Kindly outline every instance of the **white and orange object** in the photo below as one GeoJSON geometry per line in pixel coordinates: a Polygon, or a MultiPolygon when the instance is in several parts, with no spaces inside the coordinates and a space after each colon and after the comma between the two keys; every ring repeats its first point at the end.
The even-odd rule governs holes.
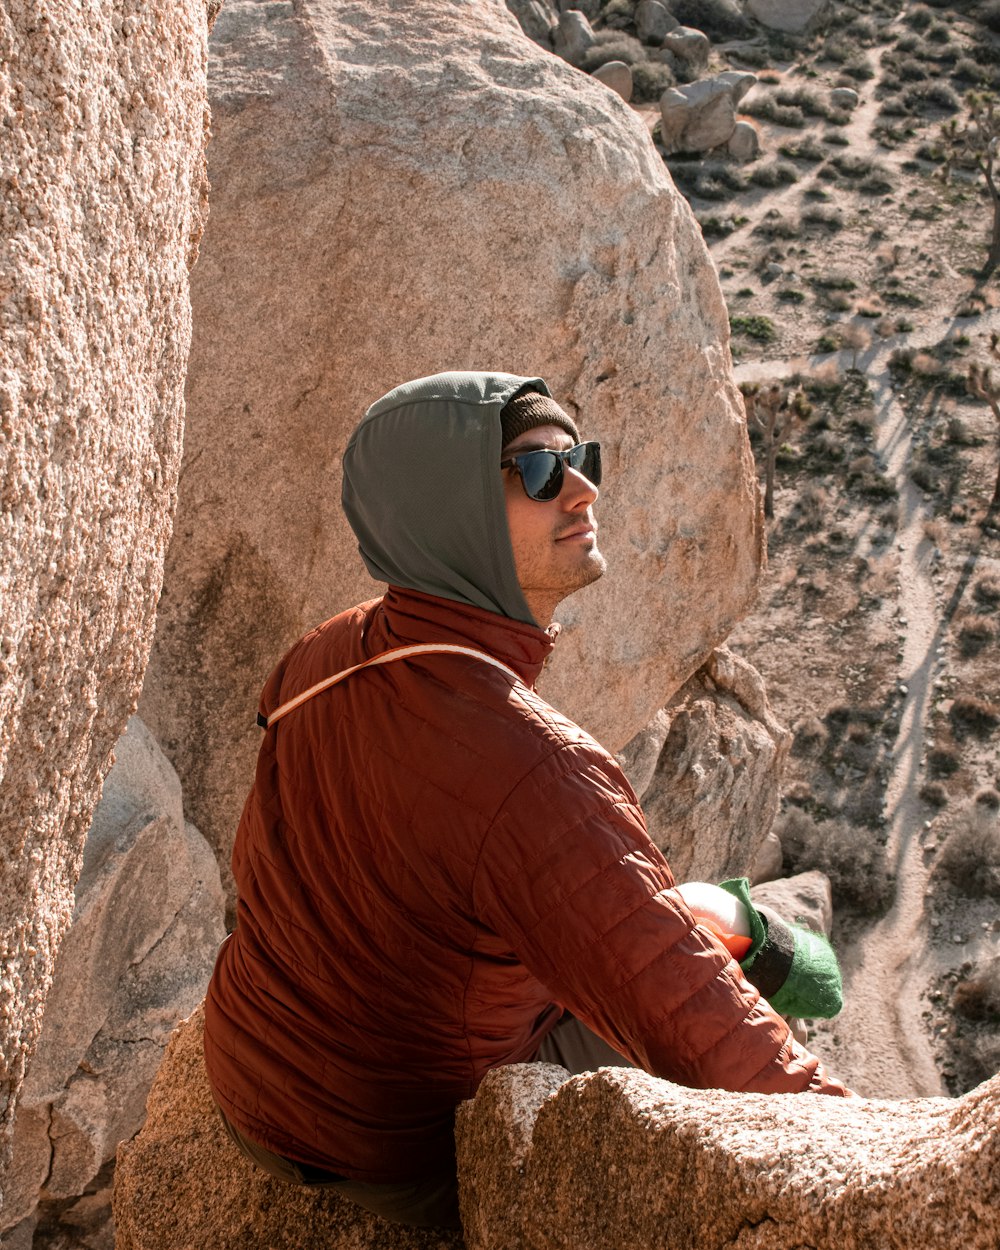
{"type": "Polygon", "coordinates": [[[702,882],[689,882],[675,887],[694,917],[697,923],[710,931],[726,948],[737,962],[746,957],[752,945],[750,922],[747,908],[741,900],[716,885],[702,882]]]}

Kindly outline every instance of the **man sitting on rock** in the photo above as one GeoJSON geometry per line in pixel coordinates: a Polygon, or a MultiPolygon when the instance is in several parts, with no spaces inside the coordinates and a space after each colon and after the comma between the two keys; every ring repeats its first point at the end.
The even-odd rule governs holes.
{"type": "Polygon", "coordinates": [[[369,409],[343,455],[343,505],[371,575],[389,586],[383,597],[340,614],[306,635],[282,660],[263,689],[258,720],[267,729],[234,846],[233,868],[239,891],[237,928],[222,948],[207,996],[205,1049],[209,1078],[231,1136],[267,1172],[300,1184],[329,1186],[387,1218],[417,1225],[458,1224],[453,1128],[455,1109],[495,1066],[547,1059],[576,1072],[626,1062],[683,1085],[744,1091],[846,1093],[798,1043],[720,943],[694,921],[647,830],[636,797],[614,757],[533,691],[559,630],[550,623],[558,602],[604,573],[593,510],[601,477],[600,447],[581,436],[540,380],[490,373],[448,373],[399,386],[369,409]]]}

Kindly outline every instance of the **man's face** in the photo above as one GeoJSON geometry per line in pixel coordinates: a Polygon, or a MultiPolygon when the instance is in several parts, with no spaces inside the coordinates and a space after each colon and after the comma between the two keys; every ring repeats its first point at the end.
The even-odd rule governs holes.
{"type": "MultiPolygon", "coordinates": [[[[568,595],[599,578],[606,569],[606,562],[597,547],[597,524],[592,513],[599,491],[588,479],[564,463],[563,487],[555,499],[544,502],[531,499],[525,493],[519,473],[513,468],[503,469],[508,525],[518,579],[525,598],[536,620],[543,626],[549,622],[558,603],[568,595]]],[[[527,431],[503,449],[503,458],[534,450],[567,450],[574,445],[572,437],[558,425],[543,425],[527,431]]]]}

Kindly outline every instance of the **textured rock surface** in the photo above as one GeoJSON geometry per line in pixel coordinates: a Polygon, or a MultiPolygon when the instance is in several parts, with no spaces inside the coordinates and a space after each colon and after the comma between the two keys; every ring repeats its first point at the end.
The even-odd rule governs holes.
{"type": "Polygon", "coordinates": [[[471,1250],[675,1250],[679,1248],[761,1250],[915,1250],[993,1250],[1000,1241],[1000,1076],[957,1101],[929,1099],[890,1103],[811,1096],[771,1096],[688,1090],[637,1072],[611,1068],[561,1084],[562,1070],[548,1067],[549,1099],[537,1067],[521,1066],[491,1072],[474,1101],[460,1108],[457,1135],[466,1241],[471,1250]]]}
{"type": "Polygon", "coordinates": [[[459,1250],[464,1245],[460,1234],[391,1225],[326,1191],[312,1191],[273,1180],[245,1160],[224,1132],[205,1077],[202,1055],[203,1014],[200,1008],[174,1035],[149,1096],[146,1123],[136,1139],[120,1147],[114,1185],[116,1250],[189,1250],[193,1247],[210,1247],[214,1250],[297,1250],[320,1246],[341,1250],[459,1250]]]}
{"type": "Polygon", "coordinates": [[[181,775],[189,816],[227,860],[260,739],[254,721],[260,687],[282,650],[313,624],[375,593],[339,509],[341,450],[365,406],[400,381],[450,367],[498,367],[539,373],[605,448],[608,471],[599,512],[610,573],[559,611],[565,630],[542,690],[613,750],[632,739],[729,631],[753,597],[761,543],[753,470],[739,398],[731,380],[726,310],[696,222],[674,189],[641,122],[614,94],[528,41],[500,0],[399,0],[361,8],[342,0],[287,5],[228,0],[213,34],[212,217],[193,280],[195,320],[179,513],[141,713],[181,775]]]}
{"type": "Polygon", "coordinates": [[[96,0],[82,6],[7,0],[0,15],[0,600],[0,831],[3,866],[0,897],[0,1160],[9,1141],[14,1101],[37,1033],[59,942],[70,920],[82,846],[112,748],[134,706],[149,648],[176,488],[190,322],[188,272],[203,225],[206,0],[96,0]]]}
{"type": "Polygon", "coordinates": [[[668,31],[678,28],[679,23],[659,0],[640,0],[635,11],[636,34],[640,40],[646,43],[660,45],[668,31]]]}
{"type": "MultiPolygon", "coordinates": [[[[0,1229],[35,1217],[35,1207],[74,1200],[93,1187],[101,1167],[113,1157],[119,1141],[131,1137],[142,1124],[145,1100],[170,1033],[200,1003],[224,929],[224,903],[217,864],[208,845],[194,827],[184,823],[178,778],[137,716],[116,746],[116,762],[109,774],[85,846],[73,920],[60,949],[40,1040],[22,1091],[15,1128],[13,1158],[0,1229]]],[[[104,1193],[105,1218],[110,1217],[110,1193],[104,1193]]],[[[88,1203],[93,1224],[95,1202],[92,1194],[88,1203]]]]}
{"type": "Polygon", "coordinates": [[[559,20],[559,10],[552,0],[506,0],[507,6],[517,19],[524,33],[532,40],[548,50],[552,48],[552,33],[559,20]]]}
{"type": "Polygon", "coordinates": [[[727,151],[735,159],[744,163],[753,160],[760,154],[761,146],[759,132],[754,124],[742,119],[737,121],[727,143],[727,151]]]}
{"type": "Polygon", "coordinates": [[[667,33],[662,42],[662,46],[693,73],[697,73],[706,67],[708,63],[711,45],[706,35],[699,30],[689,27],[680,26],[667,33]]]}
{"type": "Polygon", "coordinates": [[[608,61],[592,72],[592,77],[614,91],[627,103],[631,98],[633,90],[633,77],[630,67],[623,61],[608,61]]]}
{"type": "Polygon", "coordinates": [[[662,145],[667,153],[708,151],[725,143],[732,137],[736,124],[736,106],[757,79],[754,75],[735,71],[727,71],[712,77],[665,91],[660,100],[662,145]]]}
{"type": "Polygon", "coordinates": [[[832,8],[831,0],[747,0],[747,11],[762,24],[772,29],[789,33],[802,33],[820,26],[832,8]]]}
{"type": "Polygon", "coordinates": [[[809,871],[792,877],[775,880],[753,886],[751,893],[753,901],[770,907],[786,920],[792,923],[797,923],[829,937],[832,929],[833,911],[830,882],[826,875],[818,871],[809,871]]]}
{"type": "Polygon", "coordinates": [[[716,651],[705,666],[683,686],[673,703],[662,711],[619,755],[630,779],[639,794],[652,838],[665,854],[678,881],[698,880],[715,881],[729,876],[746,875],[771,826],[779,804],[779,780],[792,735],[772,716],[759,674],[743,660],[723,648],[716,651]]]}
{"type": "Polygon", "coordinates": [[[555,52],[573,65],[579,66],[582,62],[584,55],[596,42],[593,30],[589,20],[585,14],[574,9],[563,11],[556,30],[553,35],[553,47],[555,52]]]}

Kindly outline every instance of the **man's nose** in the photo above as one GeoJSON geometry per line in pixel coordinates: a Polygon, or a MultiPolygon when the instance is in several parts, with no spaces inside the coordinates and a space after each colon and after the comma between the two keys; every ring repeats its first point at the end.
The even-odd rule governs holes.
{"type": "Polygon", "coordinates": [[[564,479],[562,489],[559,496],[560,503],[568,509],[575,510],[591,506],[595,503],[599,496],[598,487],[579,471],[566,464],[564,468],[564,479]]]}

